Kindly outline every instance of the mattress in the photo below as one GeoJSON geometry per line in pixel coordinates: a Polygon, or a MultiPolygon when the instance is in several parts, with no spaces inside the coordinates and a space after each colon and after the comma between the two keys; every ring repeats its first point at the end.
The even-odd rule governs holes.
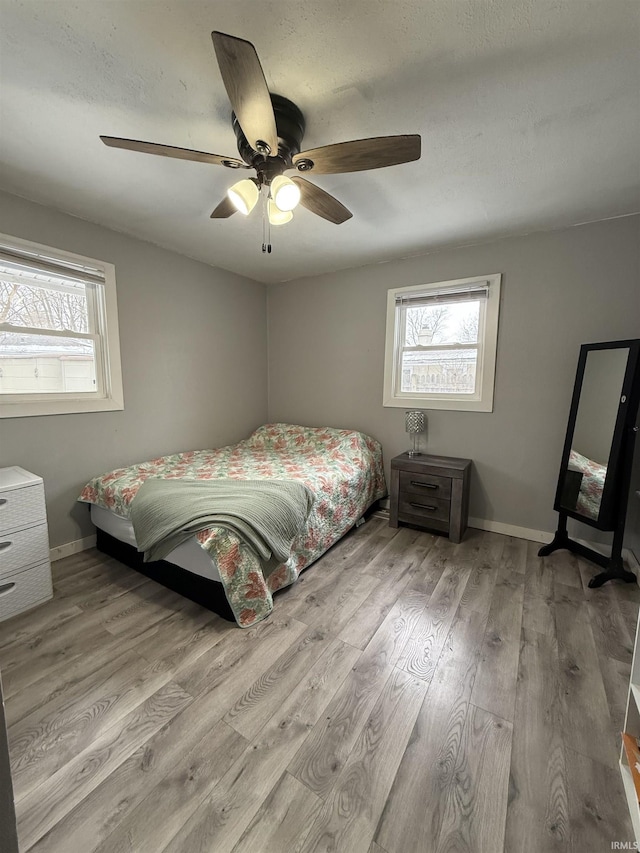
{"type": "MultiPolygon", "coordinates": [[[[194,536],[193,539],[184,543],[172,551],[164,560],[195,574],[217,582],[221,580],[217,568],[209,555],[200,545],[194,536]]],[[[90,508],[91,520],[95,526],[122,542],[137,548],[133,527],[129,520],[103,507],[93,504],[90,508]]]]}

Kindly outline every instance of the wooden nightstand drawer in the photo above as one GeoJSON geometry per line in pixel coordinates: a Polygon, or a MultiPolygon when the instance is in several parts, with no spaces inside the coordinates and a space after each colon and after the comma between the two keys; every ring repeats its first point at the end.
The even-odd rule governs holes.
{"type": "Polygon", "coordinates": [[[451,478],[443,477],[426,473],[417,473],[400,471],[399,490],[401,494],[404,492],[421,496],[427,498],[430,496],[443,500],[450,500],[451,494],[451,478]]]}
{"type": "Polygon", "coordinates": [[[408,514],[417,516],[427,522],[434,520],[445,522],[449,525],[450,511],[450,502],[446,500],[440,500],[429,495],[418,495],[408,494],[401,492],[399,496],[399,500],[398,511],[400,516],[408,514]]]}

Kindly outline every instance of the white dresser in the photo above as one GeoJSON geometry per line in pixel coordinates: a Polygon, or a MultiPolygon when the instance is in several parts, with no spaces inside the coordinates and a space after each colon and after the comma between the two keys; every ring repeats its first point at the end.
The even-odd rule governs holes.
{"type": "Polygon", "coordinates": [[[49,553],[49,547],[43,479],[17,466],[0,468],[0,622],[51,598],[53,594],[49,553]]]}

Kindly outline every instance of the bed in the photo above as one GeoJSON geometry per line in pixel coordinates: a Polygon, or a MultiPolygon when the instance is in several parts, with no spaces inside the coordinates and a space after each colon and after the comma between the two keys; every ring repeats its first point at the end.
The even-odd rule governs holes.
{"type": "Polygon", "coordinates": [[[248,627],[267,617],[273,609],[273,593],[295,582],[301,572],[316,560],[357,522],[374,502],[386,495],[380,443],[361,432],[328,428],[312,428],[287,424],[267,424],[256,429],[249,438],[237,444],[210,450],[192,451],[166,456],[109,472],[90,480],[78,499],[91,505],[91,517],[98,530],[98,547],[104,551],[228,618],[234,619],[240,627],[248,627]],[[313,493],[314,503],[305,527],[292,544],[290,558],[265,577],[257,556],[230,530],[218,527],[205,528],[169,554],[164,561],[143,564],[129,519],[131,504],[146,478],[201,480],[220,478],[294,480],[304,483],[313,493]]]}

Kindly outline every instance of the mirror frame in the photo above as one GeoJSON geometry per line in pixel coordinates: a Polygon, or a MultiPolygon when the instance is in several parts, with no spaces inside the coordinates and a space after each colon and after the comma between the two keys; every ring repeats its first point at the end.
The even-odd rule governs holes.
{"type": "Polygon", "coordinates": [[[638,409],[640,352],[640,338],[622,341],[602,342],[581,345],[569,415],[554,505],[555,510],[581,522],[601,530],[610,531],[616,528],[622,481],[621,475],[622,453],[625,430],[633,428],[638,409]],[[593,519],[565,507],[561,502],[565,476],[571,451],[582,387],[588,354],[593,351],[617,349],[624,348],[629,350],[615,424],[598,518],[593,519]]]}

